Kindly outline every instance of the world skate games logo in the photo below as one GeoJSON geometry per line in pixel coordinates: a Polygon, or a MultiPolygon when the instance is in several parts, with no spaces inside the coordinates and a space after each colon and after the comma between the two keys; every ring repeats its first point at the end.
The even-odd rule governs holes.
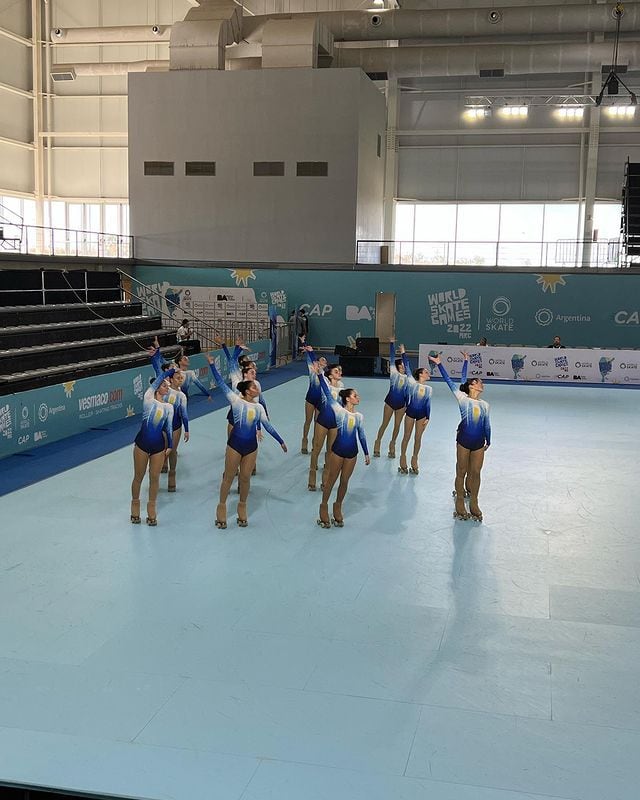
{"type": "Polygon", "coordinates": [[[554,362],[556,369],[560,370],[563,374],[559,374],[558,377],[563,377],[568,374],[569,370],[568,358],[565,356],[554,357],[554,362]]]}
{"type": "Polygon", "coordinates": [[[492,316],[488,316],[484,322],[484,329],[487,331],[513,331],[515,322],[513,317],[508,316],[511,309],[511,303],[510,299],[504,296],[499,296],[494,299],[492,305],[492,316]]]}
{"type": "Polygon", "coordinates": [[[0,435],[8,439],[13,438],[13,424],[11,410],[10,406],[7,404],[0,407],[0,435]]]}
{"type": "Polygon", "coordinates": [[[458,288],[430,294],[427,297],[431,322],[433,326],[447,325],[453,323],[459,323],[471,319],[471,311],[466,289],[462,288],[458,288]]]}

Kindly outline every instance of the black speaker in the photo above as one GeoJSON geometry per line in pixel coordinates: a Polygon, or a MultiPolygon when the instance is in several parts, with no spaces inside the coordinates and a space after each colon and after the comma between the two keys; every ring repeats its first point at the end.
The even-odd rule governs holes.
{"type": "Polygon", "coordinates": [[[185,355],[189,356],[198,354],[201,352],[201,348],[200,341],[194,339],[192,340],[186,340],[180,343],[180,344],[184,351],[185,355]]]}
{"type": "Polygon", "coordinates": [[[375,338],[360,338],[356,339],[356,351],[358,355],[369,356],[373,356],[377,357],[379,354],[379,339],[374,337],[375,338]]]}
{"type": "Polygon", "coordinates": [[[346,355],[357,355],[357,350],[349,346],[341,345],[335,345],[334,351],[334,355],[339,355],[337,356],[346,355]]]}

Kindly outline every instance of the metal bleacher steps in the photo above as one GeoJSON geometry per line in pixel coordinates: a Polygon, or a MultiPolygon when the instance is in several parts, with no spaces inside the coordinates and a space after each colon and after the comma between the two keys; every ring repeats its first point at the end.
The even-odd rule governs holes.
{"type": "Polygon", "coordinates": [[[179,349],[175,344],[175,332],[162,329],[160,316],[143,316],[141,303],[114,301],[110,302],[5,307],[0,309],[0,396],[55,384],[93,375],[101,374],[149,364],[149,357],[146,350],[157,336],[167,358],[173,357],[179,349]]]}

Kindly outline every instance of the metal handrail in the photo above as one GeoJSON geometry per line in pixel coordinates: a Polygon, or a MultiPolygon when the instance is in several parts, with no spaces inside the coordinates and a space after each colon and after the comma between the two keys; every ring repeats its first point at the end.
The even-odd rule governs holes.
{"type": "MultiPolygon", "coordinates": [[[[223,319],[212,324],[189,309],[183,308],[180,304],[168,298],[132,276],[123,270],[118,268],[117,273],[145,289],[145,294],[151,294],[180,311],[184,317],[194,322],[194,332],[203,349],[216,349],[215,337],[221,336],[229,343],[240,337],[246,341],[269,338],[269,322],[264,323],[266,327],[242,325],[240,320],[233,320],[223,319]]],[[[156,313],[160,313],[164,326],[165,318],[175,324],[175,319],[170,315],[165,315],[161,304],[157,307],[148,302],[142,297],[136,296],[129,290],[125,290],[125,297],[127,293],[130,299],[141,302],[156,313]]]]}
{"type": "Polygon", "coordinates": [[[134,238],[130,235],[31,225],[23,223],[4,221],[0,225],[3,230],[3,235],[0,239],[0,245],[3,249],[26,254],[81,257],[116,258],[134,258],[134,238]],[[3,242],[12,244],[9,248],[2,246],[3,242]],[[14,234],[7,236],[7,231],[14,234]]]}

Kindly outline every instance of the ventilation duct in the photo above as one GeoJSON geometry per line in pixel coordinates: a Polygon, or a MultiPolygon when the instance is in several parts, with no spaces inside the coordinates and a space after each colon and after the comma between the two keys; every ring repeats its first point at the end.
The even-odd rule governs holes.
{"type": "Polygon", "coordinates": [[[294,18],[288,19],[271,20],[264,26],[264,36],[262,44],[262,68],[318,68],[320,56],[331,58],[333,54],[333,37],[317,17],[310,16],[303,19],[294,18]]]}
{"type": "Polygon", "coordinates": [[[212,69],[225,70],[225,49],[227,45],[239,42],[241,37],[242,15],[241,8],[230,0],[202,0],[200,6],[191,9],[182,22],[178,22],[173,25],[170,36],[170,70],[212,69]]]}
{"type": "Polygon", "coordinates": [[[171,26],[151,25],[149,26],[124,26],[73,28],[55,28],[50,31],[50,41],[66,44],[93,44],[112,43],[169,41],[171,26]]]}

